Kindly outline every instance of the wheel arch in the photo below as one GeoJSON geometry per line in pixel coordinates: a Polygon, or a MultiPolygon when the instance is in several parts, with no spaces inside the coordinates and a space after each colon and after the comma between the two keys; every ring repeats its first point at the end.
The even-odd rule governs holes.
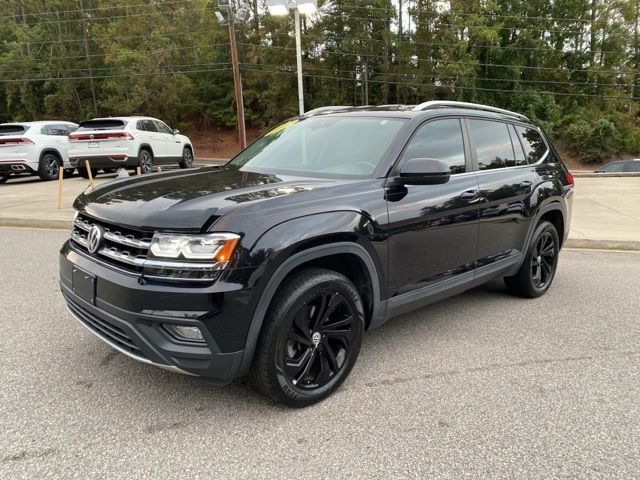
{"type": "Polygon", "coordinates": [[[547,220],[551,222],[557,230],[561,248],[563,244],[566,230],[566,211],[562,204],[558,201],[553,202],[549,203],[539,209],[531,223],[527,237],[527,241],[523,253],[528,250],[535,228],[539,225],[541,221],[547,220]]]}
{"type": "Polygon", "coordinates": [[[52,154],[56,156],[58,160],[59,165],[62,166],[64,162],[62,156],[58,150],[54,148],[50,147],[47,147],[42,149],[39,156],[39,161],[47,154],[52,154]]]}
{"type": "Polygon", "coordinates": [[[351,280],[362,295],[364,291],[363,303],[367,304],[367,328],[385,315],[384,308],[386,304],[382,302],[379,282],[375,263],[368,251],[361,245],[355,242],[347,241],[339,241],[300,249],[281,263],[269,279],[261,294],[253,313],[248,333],[242,360],[239,371],[240,375],[247,373],[253,360],[257,343],[267,311],[277,290],[284,281],[297,272],[307,268],[318,267],[337,271],[351,280]]]}
{"type": "Polygon", "coordinates": [[[148,143],[141,143],[138,149],[138,156],[139,156],[141,151],[143,150],[147,150],[152,156],[152,158],[155,158],[155,154],[150,144],[148,143]]]}

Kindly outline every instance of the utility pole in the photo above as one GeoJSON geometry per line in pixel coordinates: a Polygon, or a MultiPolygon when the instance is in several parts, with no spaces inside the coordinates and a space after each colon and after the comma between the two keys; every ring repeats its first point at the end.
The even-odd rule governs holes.
{"type": "Polygon", "coordinates": [[[237,115],[237,126],[239,138],[239,142],[242,149],[246,148],[246,136],[244,111],[242,85],[239,65],[237,48],[234,24],[235,22],[235,17],[232,6],[230,3],[228,13],[228,21],[230,41],[231,58],[234,82],[236,109],[237,115]]]}
{"type": "Polygon", "coordinates": [[[297,69],[297,75],[299,107],[299,114],[304,115],[304,98],[303,85],[302,64],[301,41],[301,20],[299,11],[297,7],[294,12],[295,32],[296,53],[297,69]]]}

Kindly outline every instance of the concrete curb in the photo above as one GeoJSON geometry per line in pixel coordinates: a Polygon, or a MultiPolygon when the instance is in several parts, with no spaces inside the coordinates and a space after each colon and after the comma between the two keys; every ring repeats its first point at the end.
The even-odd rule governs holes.
{"type": "Polygon", "coordinates": [[[640,241],[627,241],[607,240],[585,239],[573,239],[569,238],[563,246],[567,248],[583,249],[606,250],[639,251],[640,251],[640,241]]]}
{"type": "MultiPolygon", "coordinates": [[[[636,251],[640,251],[640,241],[595,240],[593,239],[573,239],[569,238],[563,246],[567,248],[580,249],[605,250],[636,251]]],[[[61,230],[70,230],[73,221],[59,220],[37,219],[33,218],[26,219],[22,218],[0,218],[0,227],[61,230]]]]}
{"type": "Polygon", "coordinates": [[[31,218],[4,218],[0,217],[0,227],[26,228],[37,229],[68,230],[72,227],[72,220],[67,221],[65,220],[54,220],[31,218]]]}

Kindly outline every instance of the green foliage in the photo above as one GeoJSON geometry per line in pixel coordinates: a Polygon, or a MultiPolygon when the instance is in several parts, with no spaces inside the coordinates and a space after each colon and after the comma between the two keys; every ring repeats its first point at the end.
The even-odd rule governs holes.
{"type": "MultiPolygon", "coordinates": [[[[525,113],[585,161],[602,161],[622,153],[640,154],[639,102],[640,92],[640,0],[401,0],[320,0],[321,14],[303,20],[303,55],[305,106],[309,109],[325,105],[412,104],[434,98],[485,103],[525,113]]],[[[175,125],[200,127],[209,124],[233,127],[236,122],[227,25],[218,25],[214,16],[217,4],[208,0],[162,0],[147,2],[116,0],[0,0],[0,121],[42,118],[63,118],[76,121],[99,115],[154,114],[175,125]]],[[[247,21],[236,26],[247,123],[260,127],[271,125],[297,113],[296,67],[293,16],[274,17],[266,13],[262,0],[236,0],[236,7],[251,12],[247,21]]]]}

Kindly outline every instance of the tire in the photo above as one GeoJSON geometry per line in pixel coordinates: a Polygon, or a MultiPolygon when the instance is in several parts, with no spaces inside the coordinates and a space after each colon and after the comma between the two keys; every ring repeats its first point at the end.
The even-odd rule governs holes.
{"type": "Polygon", "coordinates": [[[153,157],[150,151],[146,149],[141,149],[139,156],[139,161],[138,165],[140,168],[141,174],[145,174],[152,173],[153,169],[153,157]]]}
{"type": "Polygon", "coordinates": [[[554,278],[557,268],[560,244],[558,234],[553,224],[547,221],[542,221],[534,231],[522,265],[517,273],[513,276],[503,278],[508,290],[515,294],[529,298],[537,298],[544,294],[549,288],[554,278]]]}
{"type": "Polygon", "coordinates": [[[117,168],[103,168],[102,170],[105,174],[109,174],[114,173],[117,171],[117,168]]]}
{"type": "Polygon", "coordinates": [[[179,163],[179,166],[181,169],[192,168],[193,164],[193,154],[190,148],[185,147],[184,149],[183,147],[182,159],[179,163]]]}
{"type": "MultiPolygon", "coordinates": [[[[77,171],[80,176],[85,179],[89,179],[89,173],[86,167],[79,167],[78,166],[77,171]]],[[[97,174],[98,170],[97,168],[91,168],[91,175],[95,178],[97,174]]]]}
{"type": "Polygon", "coordinates": [[[51,153],[45,153],[40,159],[37,173],[40,179],[44,181],[49,181],[57,179],[59,174],[60,162],[59,158],[55,154],[51,153]]]}
{"type": "Polygon", "coordinates": [[[0,174],[0,184],[6,183],[10,176],[10,175],[11,174],[0,174]]]}
{"type": "Polygon", "coordinates": [[[68,177],[74,174],[75,168],[65,168],[64,171],[64,176],[66,177],[68,177]]]}
{"type": "Polygon", "coordinates": [[[344,382],[356,362],[364,332],[364,316],[362,302],[355,286],[343,275],[329,270],[313,268],[302,271],[283,283],[272,300],[262,328],[250,374],[251,381],[260,392],[291,407],[304,407],[315,403],[328,396],[344,382]]]}

